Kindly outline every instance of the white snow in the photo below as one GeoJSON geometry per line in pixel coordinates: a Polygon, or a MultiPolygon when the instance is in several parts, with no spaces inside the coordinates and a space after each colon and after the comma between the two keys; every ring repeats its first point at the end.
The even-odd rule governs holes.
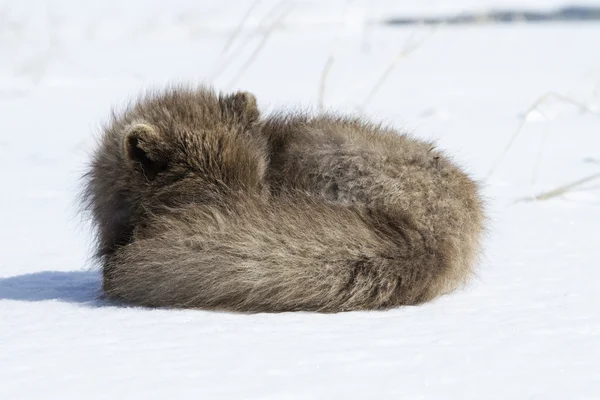
{"type": "Polygon", "coordinates": [[[260,399],[600,399],[600,177],[546,200],[521,201],[600,172],[600,22],[450,26],[384,26],[377,22],[386,18],[438,15],[503,8],[546,10],[569,3],[558,1],[290,1],[107,1],[101,2],[0,0],[0,399],[174,399],[195,398],[260,399]],[[154,310],[118,307],[97,300],[101,280],[89,261],[90,234],[76,214],[76,194],[88,154],[112,106],[121,106],[143,89],[186,80],[209,80],[221,90],[245,89],[255,93],[263,110],[298,106],[358,112],[409,131],[422,138],[433,138],[485,185],[491,223],[477,277],[468,288],[425,305],[386,311],[326,315],[303,313],[244,315],[198,311],[154,310]]]}

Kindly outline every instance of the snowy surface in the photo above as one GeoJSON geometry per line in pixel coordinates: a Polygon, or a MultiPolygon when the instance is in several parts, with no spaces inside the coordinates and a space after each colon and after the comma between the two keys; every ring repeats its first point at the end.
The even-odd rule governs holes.
{"type": "Polygon", "coordinates": [[[162,399],[207,398],[256,399],[600,399],[600,177],[545,200],[519,201],[600,173],[600,23],[487,24],[463,26],[385,26],[378,22],[390,18],[484,11],[491,8],[548,10],[564,1],[490,1],[486,0],[388,1],[107,1],[101,2],[0,0],[0,399],[162,399]],[[299,313],[249,315],[114,307],[96,299],[101,281],[89,262],[90,234],[75,212],[78,180],[94,140],[111,107],[122,105],[141,90],[183,80],[210,81],[220,90],[246,89],[255,93],[263,110],[299,106],[361,113],[427,138],[434,138],[485,185],[491,224],[477,278],[468,288],[425,305],[388,311],[326,315],[299,313]]]}

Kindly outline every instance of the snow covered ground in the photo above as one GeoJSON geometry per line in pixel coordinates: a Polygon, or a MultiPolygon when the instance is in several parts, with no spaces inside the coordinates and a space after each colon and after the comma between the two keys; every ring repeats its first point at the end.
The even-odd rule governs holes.
{"type": "Polygon", "coordinates": [[[192,1],[107,1],[101,2],[0,0],[0,399],[165,399],[169,398],[294,399],[600,399],[600,177],[542,200],[521,201],[600,173],[600,22],[451,25],[386,25],[379,22],[395,18],[441,17],[497,9],[549,10],[566,4],[560,1],[431,0],[427,1],[192,1]],[[355,112],[396,125],[424,138],[434,138],[485,185],[491,224],[477,278],[468,288],[425,305],[388,311],[324,315],[305,313],[242,315],[197,311],[152,310],[118,307],[96,300],[101,280],[89,263],[90,235],[76,213],[76,193],[89,150],[112,106],[122,105],[141,90],[170,82],[206,80],[223,90],[244,89],[255,93],[263,110],[298,106],[355,112]]]}

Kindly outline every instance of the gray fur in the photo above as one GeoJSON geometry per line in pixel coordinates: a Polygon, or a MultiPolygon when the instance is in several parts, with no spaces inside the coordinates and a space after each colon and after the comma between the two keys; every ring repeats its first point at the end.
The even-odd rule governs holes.
{"type": "Polygon", "coordinates": [[[471,276],[479,250],[484,217],[477,185],[433,145],[357,119],[324,115],[282,114],[261,119],[254,96],[248,93],[218,94],[207,88],[179,88],[143,97],[122,113],[114,116],[105,131],[88,171],[83,198],[98,231],[98,256],[103,268],[103,290],[110,299],[152,307],[179,307],[258,312],[306,310],[327,312],[380,309],[425,302],[460,287],[471,276]]]}

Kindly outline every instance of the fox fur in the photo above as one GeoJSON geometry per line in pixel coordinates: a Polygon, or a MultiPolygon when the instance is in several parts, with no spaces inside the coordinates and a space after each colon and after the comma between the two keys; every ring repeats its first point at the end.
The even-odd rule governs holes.
{"type": "Polygon", "coordinates": [[[97,230],[97,256],[103,270],[103,291],[109,299],[130,304],[153,307],[194,308],[249,312],[376,310],[422,303],[450,292],[467,282],[476,264],[485,217],[477,183],[431,144],[357,118],[292,112],[261,117],[254,95],[246,92],[223,94],[206,87],[191,88],[177,87],[146,95],[123,111],[112,116],[104,131],[85,177],[83,203],[97,230]]]}

